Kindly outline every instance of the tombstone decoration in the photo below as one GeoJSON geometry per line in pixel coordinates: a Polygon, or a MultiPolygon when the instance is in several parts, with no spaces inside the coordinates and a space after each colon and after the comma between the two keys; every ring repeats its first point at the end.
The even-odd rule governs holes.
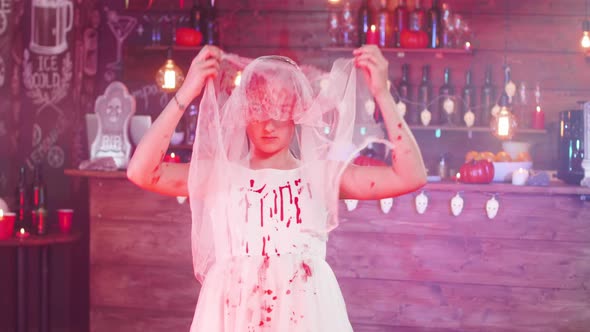
{"type": "Polygon", "coordinates": [[[124,84],[120,82],[112,82],[107,87],[104,94],[98,97],[95,104],[95,110],[98,120],[98,127],[97,134],[92,145],[90,154],[92,159],[107,157],[112,157],[118,168],[126,168],[131,154],[131,143],[128,135],[128,131],[130,120],[134,113],[136,108],[135,99],[130,95],[128,90],[124,84]]]}

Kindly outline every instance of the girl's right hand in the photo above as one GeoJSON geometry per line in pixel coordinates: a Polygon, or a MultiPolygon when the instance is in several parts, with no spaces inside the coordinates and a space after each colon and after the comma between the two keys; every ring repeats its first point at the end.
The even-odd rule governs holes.
{"type": "Polygon", "coordinates": [[[219,71],[222,52],[218,47],[206,44],[192,61],[188,72],[182,85],[177,93],[178,97],[183,104],[188,104],[195,98],[200,95],[208,79],[217,77],[219,71]]]}

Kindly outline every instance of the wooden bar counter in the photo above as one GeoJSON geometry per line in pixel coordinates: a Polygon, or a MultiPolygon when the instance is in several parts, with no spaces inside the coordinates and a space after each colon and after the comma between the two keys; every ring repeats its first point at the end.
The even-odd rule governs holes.
{"type": "MultiPolygon", "coordinates": [[[[423,189],[430,201],[425,214],[417,214],[414,204],[415,193],[396,198],[389,214],[381,212],[378,201],[361,201],[356,209],[348,212],[343,202],[340,209],[341,226],[330,235],[328,261],[338,277],[355,331],[439,332],[472,331],[590,331],[590,201],[590,188],[553,184],[547,187],[520,187],[509,184],[469,185],[450,183],[429,183],[423,189]],[[456,217],[451,214],[449,201],[459,191],[465,202],[463,213],[456,217]],[[501,205],[495,219],[489,219],[485,212],[485,202],[494,195],[501,205]]],[[[128,181],[123,172],[86,172],[71,170],[68,175],[89,177],[90,199],[90,289],[91,331],[188,331],[198,296],[199,285],[193,276],[190,246],[190,219],[188,201],[180,205],[176,199],[143,191],[128,181]]]]}

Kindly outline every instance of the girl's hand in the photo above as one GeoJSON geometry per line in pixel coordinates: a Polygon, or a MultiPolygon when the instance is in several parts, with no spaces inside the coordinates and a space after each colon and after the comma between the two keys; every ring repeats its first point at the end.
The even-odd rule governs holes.
{"type": "Polygon", "coordinates": [[[195,98],[200,95],[206,83],[207,79],[216,77],[219,71],[222,52],[217,46],[205,45],[192,61],[188,72],[182,85],[177,93],[179,99],[186,105],[190,103],[195,98]]]}
{"type": "Polygon", "coordinates": [[[379,48],[375,45],[363,45],[363,46],[353,51],[355,64],[357,67],[362,69],[372,94],[376,98],[385,93],[389,94],[387,80],[388,82],[388,62],[384,57],[379,48]]]}

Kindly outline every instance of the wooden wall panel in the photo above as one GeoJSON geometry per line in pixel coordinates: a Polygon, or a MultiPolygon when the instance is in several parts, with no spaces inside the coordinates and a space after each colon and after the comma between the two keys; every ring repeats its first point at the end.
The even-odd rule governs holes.
{"type": "Polygon", "coordinates": [[[94,218],[91,230],[91,236],[93,240],[90,245],[91,255],[91,264],[120,264],[120,262],[130,261],[142,265],[182,268],[192,266],[190,239],[190,220],[184,225],[178,224],[160,223],[147,220],[139,221],[129,221],[121,219],[102,219],[94,218]]]}
{"type": "Polygon", "coordinates": [[[368,326],[375,325],[375,329],[363,328],[358,331],[396,331],[393,326],[403,326],[429,330],[438,328],[445,332],[456,331],[520,331],[524,332],[575,331],[584,332],[590,323],[590,313],[586,310],[589,293],[571,290],[541,289],[526,287],[487,286],[468,284],[451,284],[435,282],[420,283],[415,282],[384,280],[378,282],[374,280],[346,278],[339,278],[345,296],[352,321],[368,326]]]}
{"type": "Polygon", "coordinates": [[[100,179],[90,183],[90,194],[101,199],[91,201],[90,214],[93,217],[111,216],[123,220],[151,221],[168,224],[175,223],[190,225],[190,210],[188,204],[179,205],[171,204],[177,202],[174,197],[165,196],[145,191],[129,182],[110,179],[100,179]]]}
{"type": "Polygon", "coordinates": [[[91,323],[90,332],[120,331],[131,332],[164,331],[172,332],[173,331],[188,331],[192,320],[192,310],[180,311],[161,311],[141,309],[129,309],[113,307],[91,307],[91,323]]]}
{"type": "Polygon", "coordinates": [[[452,216],[450,210],[450,200],[455,192],[438,192],[426,190],[429,197],[429,207],[426,214],[420,216],[416,211],[414,205],[414,195],[407,195],[396,198],[389,214],[379,213],[378,201],[361,201],[354,211],[348,212],[343,202],[339,212],[341,224],[335,233],[343,232],[358,234],[369,237],[374,233],[403,234],[416,234],[422,236],[446,236],[450,237],[461,236],[482,239],[503,239],[580,242],[586,244],[590,242],[590,209],[576,196],[566,196],[548,197],[540,195],[529,195],[507,194],[498,196],[501,208],[497,217],[490,221],[485,215],[485,204],[492,194],[462,193],[465,203],[463,213],[457,217],[452,216]],[[561,222],[555,222],[555,216],[562,216],[561,222]],[[538,204],[536,209],[529,209],[532,203],[538,204]]]}
{"type": "Polygon", "coordinates": [[[454,236],[432,236],[408,234],[404,235],[376,233],[367,233],[360,237],[356,233],[340,232],[331,237],[329,243],[329,262],[337,276],[376,279],[432,281],[511,286],[572,289],[581,288],[590,280],[590,253],[579,243],[516,240],[486,239],[478,239],[462,235],[454,236]]]}
{"type": "Polygon", "coordinates": [[[194,277],[191,265],[186,265],[182,268],[178,267],[146,266],[137,264],[133,261],[122,259],[119,264],[92,264],[92,270],[90,286],[92,290],[91,301],[91,306],[127,308],[166,311],[188,311],[196,306],[200,286],[194,277]]]}

